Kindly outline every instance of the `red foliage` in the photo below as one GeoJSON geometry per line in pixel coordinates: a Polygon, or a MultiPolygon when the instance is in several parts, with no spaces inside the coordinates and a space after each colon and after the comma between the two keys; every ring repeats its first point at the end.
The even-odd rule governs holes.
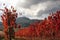
{"type": "Polygon", "coordinates": [[[9,25],[9,21],[10,21],[10,25],[11,27],[15,27],[16,23],[15,23],[17,16],[16,9],[15,12],[13,8],[12,11],[5,7],[4,14],[0,17],[2,17],[2,21],[4,26],[4,29],[7,29],[9,25]]]}
{"type": "MultiPolygon", "coordinates": [[[[58,12],[51,14],[53,15],[49,15],[47,19],[46,17],[43,21],[39,22],[36,22],[30,25],[29,26],[29,27],[22,29],[21,29],[16,32],[15,33],[16,36],[25,37],[52,37],[50,36],[56,37],[54,36],[59,37],[60,37],[60,11],[56,11],[58,12]]],[[[2,16],[1,15],[4,27],[4,32],[7,32],[8,28],[8,26],[12,27],[16,27],[16,23],[15,23],[17,16],[16,10],[14,10],[14,7],[12,11],[8,9],[7,10],[6,6],[4,11],[3,9],[4,13],[2,16]],[[10,25],[9,23],[10,20],[10,25]]],[[[19,27],[20,29],[20,25],[18,25],[19,27]]]]}
{"type": "Polygon", "coordinates": [[[14,37],[14,29],[12,28],[16,28],[16,23],[15,23],[17,16],[16,10],[12,9],[12,11],[9,9],[5,7],[4,11],[3,9],[0,9],[1,10],[4,12],[2,16],[1,15],[3,26],[4,26],[4,30],[3,30],[5,33],[5,38],[6,38],[10,37],[7,35],[13,35],[14,37]]]}
{"type": "Polygon", "coordinates": [[[17,35],[21,37],[21,36],[30,37],[40,37],[44,36],[45,37],[49,37],[54,36],[52,37],[56,36],[56,37],[60,36],[60,11],[57,11],[57,12],[53,14],[48,16],[48,18],[46,18],[41,22],[36,22],[32,24],[28,27],[23,29],[20,29],[20,30],[16,32],[16,37],[17,35]]]}

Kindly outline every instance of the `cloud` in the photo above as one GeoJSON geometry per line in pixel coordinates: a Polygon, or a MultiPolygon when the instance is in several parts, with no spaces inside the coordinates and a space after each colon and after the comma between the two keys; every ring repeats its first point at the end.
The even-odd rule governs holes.
{"type": "Polygon", "coordinates": [[[28,8],[32,5],[33,5],[45,2],[50,1],[58,1],[56,0],[19,0],[17,4],[17,5],[21,7],[28,8]]]}
{"type": "Polygon", "coordinates": [[[31,18],[35,19],[33,18],[41,19],[47,17],[49,14],[50,13],[54,12],[60,9],[60,1],[58,0],[27,0],[23,1],[21,3],[21,1],[17,3],[17,7],[18,5],[17,9],[19,10],[20,7],[20,12],[21,10],[23,14],[22,17],[23,15],[26,16],[30,18],[31,18]]]}
{"type": "Polygon", "coordinates": [[[20,11],[24,10],[23,11],[22,13],[25,13],[25,16],[31,16],[29,17],[34,16],[35,17],[36,16],[38,11],[41,10],[45,10],[46,6],[45,7],[45,3],[38,3],[40,4],[35,4],[30,6],[30,8],[28,8],[17,6],[18,12],[20,8],[20,11]]]}
{"type": "MultiPolygon", "coordinates": [[[[28,17],[32,19],[43,19],[49,15],[49,13],[54,12],[57,10],[60,10],[60,0],[13,0],[7,1],[8,0],[4,1],[7,5],[8,3],[7,7],[9,4],[14,6],[17,10],[18,14],[18,17],[24,16],[28,17]],[[22,13],[22,15],[19,14],[22,13]]],[[[3,1],[2,0],[2,2],[3,2],[3,1]]]]}
{"type": "Polygon", "coordinates": [[[46,6],[47,8],[43,11],[44,10],[40,11],[42,10],[39,11],[37,16],[39,17],[43,15],[44,14],[47,16],[46,14],[51,14],[49,13],[56,12],[58,10],[60,10],[60,1],[57,1],[53,2],[55,1],[49,2],[51,1],[45,3],[48,5],[46,6]]]}

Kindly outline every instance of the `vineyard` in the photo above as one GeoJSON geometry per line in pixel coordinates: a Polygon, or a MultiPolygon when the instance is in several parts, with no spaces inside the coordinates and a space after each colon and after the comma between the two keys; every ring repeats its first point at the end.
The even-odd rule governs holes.
{"type": "MultiPolygon", "coordinates": [[[[4,30],[3,31],[5,33],[5,39],[8,40],[8,37],[11,40],[11,37],[13,37],[13,38],[20,38],[19,40],[21,39],[21,40],[23,40],[23,39],[21,39],[21,38],[26,38],[24,40],[27,39],[27,40],[45,40],[45,38],[49,38],[49,40],[60,40],[59,38],[60,38],[60,11],[58,11],[56,13],[53,13],[48,16],[47,18],[44,19],[43,21],[40,22],[35,22],[29,25],[28,27],[21,29],[18,30],[16,32],[13,30],[12,30],[17,28],[17,24],[15,22],[17,17],[17,13],[16,13],[16,10],[14,10],[14,8],[12,8],[12,11],[8,9],[5,7],[5,10],[3,10],[4,11],[4,14],[1,17],[3,22],[4,30]],[[43,39],[44,38],[44,39],[43,39]]],[[[21,26],[18,27],[20,28],[21,26]]]]}
{"type": "Polygon", "coordinates": [[[50,38],[51,40],[55,39],[54,40],[56,39],[54,38],[58,38],[56,40],[58,40],[59,37],[60,39],[60,11],[55,12],[57,13],[52,13],[52,14],[47,17],[49,18],[45,18],[43,21],[39,22],[36,22],[30,25],[29,26],[29,27],[22,29],[18,30],[15,34],[17,35],[15,36],[24,37],[36,37],[40,38],[38,37],[43,38],[50,38]]]}

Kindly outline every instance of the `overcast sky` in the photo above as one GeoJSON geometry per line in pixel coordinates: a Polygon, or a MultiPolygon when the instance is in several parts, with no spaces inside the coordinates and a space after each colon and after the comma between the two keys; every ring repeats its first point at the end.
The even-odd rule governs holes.
{"type": "MultiPolygon", "coordinates": [[[[19,15],[18,16],[18,17],[23,16],[29,17],[31,19],[43,19],[49,15],[49,14],[58,10],[60,10],[60,0],[0,0],[0,8],[1,8],[5,7],[1,4],[5,3],[6,5],[5,6],[10,8],[11,4],[12,5],[17,9],[17,12],[20,12],[20,13],[18,13],[19,15]],[[19,14],[21,13],[22,13],[22,15],[19,14]]],[[[0,14],[1,16],[1,12],[0,14]]]]}

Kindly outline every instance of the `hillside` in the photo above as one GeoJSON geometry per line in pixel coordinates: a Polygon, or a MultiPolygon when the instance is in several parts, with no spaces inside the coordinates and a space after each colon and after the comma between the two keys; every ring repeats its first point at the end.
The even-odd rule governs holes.
{"type": "Polygon", "coordinates": [[[43,20],[34,19],[30,19],[26,17],[19,17],[18,19],[17,17],[16,23],[21,25],[23,27],[27,27],[32,23],[36,22],[37,21],[41,21],[43,20]]]}

